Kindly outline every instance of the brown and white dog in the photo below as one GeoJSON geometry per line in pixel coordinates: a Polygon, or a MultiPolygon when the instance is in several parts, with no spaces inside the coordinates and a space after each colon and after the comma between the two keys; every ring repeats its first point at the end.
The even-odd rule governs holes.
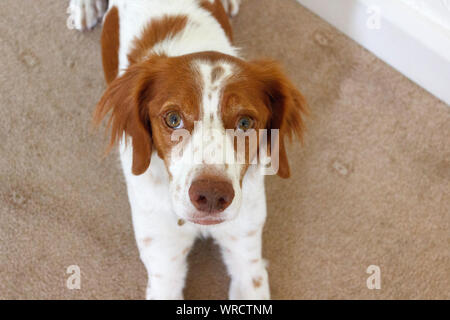
{"type": "Polygon", "coordinates": [[[71,0],[70,11],[75,27],[80,30],[92,28],[103,16],[102,51],[104,72],[108,87],[97,106],[94,119],[97,124],[109,113],[112,133],[111,144],[119,143],[121,162],[127,185],[136,239],[141,258],[148,272],[147,299],[182,299],[187,266],[186,258],[197,236],[212,236],[220,246],[231,278],[229,297],[233,299],[270,299],[268,276],[262,254],[262,232],[266,216],[263,163],[254,160],[268,149],[261,149],[261,143],[271,137],[269,144],[272,151],[278,154],[277,174],[285,179],[290,175],[284,143],[285,138],[295,135],[301,138],[304,128],[302,119],[306,109],[305,99],[272,60],[245,61],[238,57],[238,51],[232,44],[232,32],[228,16],[237,14],[241,0],[109,0],[71,0]],[[251,131],[258,133],[256,146],[245,140],[244,149],[237,147],[236,138],[251,131]],[[245,156],[244,162],[213,161],[214,154],[227,157],[245,156]],[[197,154],[203,148],[196,162],[191,155],[197,154]],[[173,151],[183,145],[181,153],[173,151]],[[260,132],[266,132],[265,139],[260,132]]]}

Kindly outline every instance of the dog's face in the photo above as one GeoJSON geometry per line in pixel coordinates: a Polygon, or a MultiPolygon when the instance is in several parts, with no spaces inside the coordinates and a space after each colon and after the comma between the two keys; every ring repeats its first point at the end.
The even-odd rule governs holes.
{"type": "Polygon", "coordinates": [[[303,131],[302,115],[307,110],[304,98],[283,74],[275,63],[270,61],[248,62],[215,52],[205,52],[178,57],[153,56],[143,62],[132,65],[123,75],[112,82],[97,107],[95,119],[98,123],[111,109],[112,143],[121,138],[124,133],[132,139],[133,151],[132,173],[139,176],[148,169],[153,150],[163,159],[170,178],[170,190],[173,209],[179,217],[199,224],[210,225],[233,219],[238,213],[241,203],[241,191],[242,181],[250,165],[257,163],[262,139],[264,130],[279,129],[279,141],[276,145],[279,157],[278,175],[285,178],[290,175],[283,138],[294,134],[301,138],[303,131]],[[243,137],[243,145],[237,141],[243,137]]]}

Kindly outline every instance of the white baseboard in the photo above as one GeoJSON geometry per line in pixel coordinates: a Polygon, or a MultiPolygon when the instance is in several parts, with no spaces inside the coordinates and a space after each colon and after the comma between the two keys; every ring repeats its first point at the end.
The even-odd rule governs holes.
{"type": "Polygon", "coordinates": [[[321,17],[403,74],[431,93],[450,105],[450,31],[446,27],[435,22],[403,2],[396,0],[297,0],[304,6],[321,17]]]}

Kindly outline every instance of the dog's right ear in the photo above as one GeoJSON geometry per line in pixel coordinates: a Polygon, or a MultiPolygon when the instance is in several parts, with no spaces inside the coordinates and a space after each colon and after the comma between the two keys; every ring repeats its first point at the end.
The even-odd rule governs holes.
{"type": "Polygon", "coordinates": [[[97,127],[106,115],[111,112],[110,118],[108,124],[111,129],[111,133],[110,148],[125,135],[132,138],[133,156],[132,173],[136,175],[143,174],[149,166],[151,157],[152,149],[151,126],[148,113],[149,105],[155,94],[153,88],[161,71],[161,61],[162,57],[154,57],[146,61],[133,65],[121,76],[112,81],[101,99],[97,105],[94,115],[94,123],[97,127]]]}
{"type": "Polygon", "coordinates": [[[303,134],[305,130],[304,119],[308,112],[308,108],[307,103],[303,95],[296,89],[294,85],[287,77],[278,63],[271,60],[260,60],[251,62],[258,80],[263,84],[263,91],[266,96],[267,105],[271,113],[271,117],[268,129],[278,129],[280,134],[279,141],[279,169],[277,174],[284,179],[290,177],[290,170],[285,145],[285,138],[291,139],[294,135],[302,141],[303,134]]]}

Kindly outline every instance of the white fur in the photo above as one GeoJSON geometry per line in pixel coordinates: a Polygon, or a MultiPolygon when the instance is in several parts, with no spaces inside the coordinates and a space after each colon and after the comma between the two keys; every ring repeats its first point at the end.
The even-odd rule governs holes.
{"type": "MultiPolygon", "coordinates": [[[[265,263],[262,257],[262,231],[266,216],[264,178],[259,167],[250,166],[240,186],[239,181],[242,165],[230,165],[227,170],[223,164],[213,164],[215,170],[231,180],[236,195],[232,203],[224,212],[225,222],[211,226],[203,226],[189,222],[190,213],[195,210],[189,199],[188,189],[193,179],[207,166],[205,157],[201,165],[182,161],[172,161],[168,168],[173,178],[169,180],[169,175],[162,159],[154,151],[148,171],[138,176],[132,174],[132,145],[123,141],[120,145],[120,157],[127,185],[136,239],[141,258],[148,272],[147,299],[181,299],[187,268],[186,258],[196,237],[213,237],[220,246],[231,280],[229,299],[270,299],[268,279],[265,263]]],[[[142,32],[144,26],[153,18],[165,15],[182,14],[188,15],[189,21],[185,30],[172,39],[160,43],[152,50],[172,56],[204,51],[216,51],[237,56],[237,50],[232,46],[218,22],[206,11],[200,8],[196,0],[110,0],[109,7],[118,6],[120,21],[120,42],[119,59],[120,73],[124,72],[128,66],[127,56],[131,47],[131,41],[142,32]]],[[[202,76],[202,130],[194,130],[191,140],[186,149],[192,151],[194,141],[203,137],[216,137],[208,142],[211,149],[233,148],[231,140],[226,137],[224,127],[219,112],[220,90],[235,66],[224,62],[217,62],[226,72],[215,86],[219,88],[213,91],[210,76],[213,65],[206,61],[194,61],[192,67],[202,76]]],[[[230,14],[236,14],[241,0],[223,0],[226,9],[231,8],[230,14]]],[[[77,4],[85,2],[85,8],[94,1],[71,1],[77,4]]]]}

